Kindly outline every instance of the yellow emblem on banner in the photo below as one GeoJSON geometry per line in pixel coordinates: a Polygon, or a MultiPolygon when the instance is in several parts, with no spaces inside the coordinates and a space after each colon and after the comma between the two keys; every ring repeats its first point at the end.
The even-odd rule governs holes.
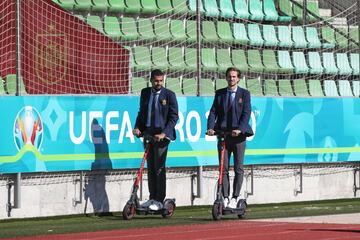
{"type": "Polygon", "coordinates": [[[67,70],[68,52],[68,45],[67,36],[57,31],[54,25],[50,25],[49,28],[48,33],[42,34],[36,34],[35,69],[36,77],[46,84],[54,84],[64,79],[66,75],[67,70]]]}

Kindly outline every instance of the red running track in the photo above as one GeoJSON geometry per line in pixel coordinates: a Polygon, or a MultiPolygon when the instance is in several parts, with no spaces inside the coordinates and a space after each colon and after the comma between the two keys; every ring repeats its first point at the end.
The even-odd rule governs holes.
{"type": "Polygon", "coordinates": [[[338,224],[291,223],[267,222],[262,222],[238,220],[239,221],[229,221],[217,222],[209,224],[189,225],[133,229],[92,232],[68,234],[50,235],[33,237],[19,238],[15,240],[28,240],[32,239],[41,240],[86,240],[136,240],[211,240],[234,239],[257,240],[349,240],[360,239],[360,225],[338,224]]]}

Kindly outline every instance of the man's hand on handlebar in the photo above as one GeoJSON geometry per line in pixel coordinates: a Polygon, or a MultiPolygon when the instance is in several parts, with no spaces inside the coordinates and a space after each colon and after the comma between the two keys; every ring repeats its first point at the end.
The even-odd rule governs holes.
{"type": "Polygon", "coordinates": [[[215,134],[215,133],[214,129],[208,129],[207,131],[207,135],[212,136],[216,135],[215,134]]]}
{"type": "Polygon", "coordinates": [[[154,136],[154,140],[157,142],[159,142],[163,140],[166,136],[164,133],[159,133],[161,134],[155,134],[154,136]]]}
{"type": "Polygon", "coordinates": [[[238,135],[242,132],[240,130],[236,129],[231,131],[231,136],[233,137],[240,136],[238,135]]]}
{"type": "Polygon", "coordinates": [[[133,129],[133,133],[136,137],[140,137],[142,133],[141,132],[138,128],[134,128],[136,129],[133,129]]]}

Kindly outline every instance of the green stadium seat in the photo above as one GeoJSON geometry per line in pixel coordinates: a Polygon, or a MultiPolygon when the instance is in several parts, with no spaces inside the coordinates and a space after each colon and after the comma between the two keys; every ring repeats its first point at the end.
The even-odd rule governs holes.
{"type": "Polygon", "coordinates": [[[306,39],[309,44],[309,48],[321,48],[322,45],[319,38],[317,31],[315,27],[306,27],[306,39]]]}
{"type": "Polygon", "coordinates": [[[248,5],[246,1],[247,0],[234,0],[234,3],[235,17],[242,19],[248,19],[250,18],[250,14],[248,10],[248,5]]]}
{"type": "Polygon", "coordinates": [[[262,21],[264,18],[265,17],[263,12],[262,9],[262,1],[258,0],[248,0],[248,5],[249,9],[250,17],[251,20],[260,21],[262,21]]]}
{"type": "MultiPolygon", "coordinates": [[[[9,95],[15,95],[16,93],[16,74],[10,74],[6,76],[6,81],[4,83],[4,87],[9,95]]],[[[21,76],[20,79],[20,91],[21,95],[26,94],[25,86],[23,80],[21,76]]]]}
{"type": "Polygon", "coordinates": [[[90,0],[75,0],[75,4],[76,3],[74,7],[75,7],[75,9],[82,11],[90,11],[92,7],[92,1],[90,0]]]}
{"type": "Polygon", "coordinates": [[[248,50],[248,63],[250,67],[250,71],[253,72],[260,73],[264,71],[264,67],[261,60],[260,52],[257,50],[248,50]]]}
{"type": "Polygon", "coordinates": [[[204,96],[213,96],[215,91],[214,81],[212,79],[202,78],[200,80],[200,95],[204,96]]]}
{"type": "Polygon", "coordinates": [[[321,30],[322,38],[325,42],[323,44],[323,48],[334,48],[336,45],[335,34],[333,29],[327,26],[326,27],[322,27],[321,30]]]}
{"type": "Polygon", "coordinates": [[[220,17],[221,16],[225,18],[233,18],[235,14],[232,2],[232,0],[219,0],[220,13],[220,17]]]}
{"type": "Polygon", "coordinates": [[[186,95],[197,95],[197,83],[195,78],[183,78],[183,93],[186,95]]]}
{"type": "Polygon", "coordinates": [[[264,92],[265,96],[279,96],[278,90],[277,87],[275,80],[269,79],[268,80],[264,80],[264,92]]]}
{"type": "Polygon", "coordinates": [[[242,72],[248,72],[250,68],[247,62],[247,59],[244,50],[240,49],[235,49],[237,50],[232,50],[232,60],[233,66],[234,66],[240,70],[242,72]]]}
{"type": "Polygon", "coordinates": [[[286,47],[290,48],[293,47],[294,43],[291,38],[291,32],[289,27],[287,26],[278,26],[278,32],[279,46],[282,47],[286,47]]]}
{"type": "Polygon", "coordinates": [[[349,56],[345,53],[336,53],[336,63],[339,70],[339,74],[342,75],[352,75],[353,71],[353,70],[350,65],[348,57],[349,56]]]}
{"type": "Polygon", "coordinates": [[[139,19],[138,22],[139,34],[139,38],[142,40],[152,40],[156,39],[156,38],[155,34],[153,30],[153,26],[152,22],[150,18],[139,19]]]}
{"type": "Polygon", "coordinates": [[[116,12],[121,13],[119,12],[124,12],[126,7],[124,0],[108,0],[109,6],[109,11],[112,12],[116,12]]]}
{"type": "Polygon", "coordinates": [[[174,71],[183,71],[186,69],[186,65],[184,59],[183,53],[183,49],[181,48],[169,48],[169,60],[170,68],[174,71]]]}
{"type": "Polygon", "coordinates": [[[179,78],[171,78],[167,77],[165,81],[165,87],[171,90],[177,95],[183,95],[182,89],[181,82],[179,78]]]}
{"type": "Polygon", "coordinates": [[[105,16],[104,19],[104,30],[106,34],[107,35],[112,38],[117,39],[118,39],[123,35],[120,29],[120,25],[117,18],[112,16],[105,16]]]}
{"type": "Polygon", "coordinates": [[[306,62],[304,52],[293,52],[292,54],[293,62],[295,70],[295,73],[300,74],[307,74],[309,71],[309,69],[306,62]]]}
{"type": "Polygon", "coordinates": [[[224,72],[231,66],[233,65],[231,61],[230,49],[217,49],[216,53],[217,51],[216,57],[219,70],[219,71],[224,72]]]}
{"type": "Polygon", "coordinates": [[[294,95],[291,84],[290,80],[284,79],[278,81],[279,87],[278,86],[279,91],[279,95],[282,96],[294,96],[294,95]]]}
{"type": "Polygon", "coordinates": [[[169,23],[167,19],[155,19],[154,24],[154,31],[156,36],[158,40],[164,41],[168,41],[173,39],[173,38],[170,32],[169,23]]]}
{"type": "Polygon", "coordinates": [[[315,97],[323,97],[324,95],[324,93],[322,89],[321,82],[319,80],[315,80],[311,79],[310,81],[309,79],[309,88],[310,96],[315,97]]]}
{"type": "Polygon", "coordinates": [[[279,45],[279,40],[277,39],[275,27],[272,25],[263,25],[263,29],[264,45],[267,46],[274,46],[274,47],[279,45]]]}
{"type": "Polygon", "coordinates": [[[197,36],[197,34],[196,21],[188,20],[186,22],[186,32],[188,39],[188,41],[192,42],[196,42],[197,36]]]}
{"type": "Polygon", "coordinates": [[[147,79],[140,77],[133,77],[131,81],[131,92],[134,94],[140,94],[142,89],[145,88],[149,86],[149,81],[147,79]]]}
{"type": "Polygon", "coordinates": [[[280,0],[278,1],[279,5],[279,9],[281,13],[282,12],[286,17],[289,17],[294,18],[294,14],[293,13],[291,4],[289,0],[280,0]]]}
{"type": "Polygon", "coordinates": [[[219,39],[217,35],[215,24],[214,22],[210,21],[203,21],[202,24],[202,32],[203,40],[207,42],[217,42],[219,39]]]}
{"type": "Polygon", "coordinates": [[[201,51],[201,57],[202,69],[205,71],[217,71],[218,67],[216,62],[215,51],[214,49],[210,48],[202,48],[201,51]]]}
{"type": "MultiPolygon", "coordinates": [[[[307,1],[307,7],[308,11],[312,13],[318,17],[320,17],[320,13],[318,1],[307,1]]],[[[317,22],[319,19],[316,18],[310,14],[308,14],[308,18],[310,22],[317,22]]]]}
{"type": "Polygon", "coordinates": [[[274,1],[275,0],[263,0],[263,7],[265,16],[265,20],[268,21],[278,21],[279,17],[274,1]]]}
{"type": "Polygon", "coordinates": [[[140,13],[141,9],[142,9],[141,0],[124,0],[126,7],[125,11],[128,13],[134,14],[136,13],[140,13]]]}
{"type": "Polygon", "coordinates": [[[157,0],[158,13],[159,12],[161,14],[167,13],[168,14],[172,13],[174,10],[172,4],[170,0],[166,1],[161,0],[157,0]]]}
{"type": "Polygon", "coordinates": [[[217,5],[217,1],[215,0],[203,0],[203,4],[205,11],[205,15],[211,17],[218,17],[220,13],[219,12],[219,7],[217,5]]]}
{"type": "Polygon", "coordinates": [[[138,37],[139,39],[139,33],[137,32],[137,28],[135,19],[131,17],[123,17],[121,23],[121,28],[122,34],[121,39],[124,40],[136,40],[138,37]]]}
{"type": "Polygon", "coordinates": [[[76,3],[75,4],[75,0],[59,0],[59,2],[60,6],[66,10],[72,10],[74,7],[76,3]]]}
{"type": "Polygon", "coordinates": [[[347,80],[339,80],[338,82],[339,86],[339,90],[340,96],[347,97],[352,97],[353,95],[350,84],[351,83],[347,80]]]}
{"type": "MultiPolygon", "coordinates": [[[[156,13],[158,9],[157,7],[156,0],[141,0],[141,9],[143,13],[148,14],[152,14],[156,13]]],[[[138,0],[133,0],[131,1],[138,2],[136,1],[138,0]]],[[[136,4],[137,7],[137,2],[136,4]]]]}
{"type": "Polygon", "coordinates": [[[184,22],[180,20],[171,20],[170,25],[170,31],[175,40],[180,41],[185,41],[187,37],[186,35],[184,22]]]}
{"type": "Polygon", "coordinates": [[[196,49],[190,48],[185,48],[185,52],[184,57],[185,55],[186,70],[189,71],[196,71],[197,69],[197,54],[196,49]]]}
{"type": "MultiPolygon", "coordinates": [[[[182,15],[187,13],[191,10],[188,8],[187,1],[183,0],[172,0],[171,2],[175,13],[177,13],[182,15]]],[[[164,0],[160,0],[158,1],[162,1],[164,0]]]]}
{"type": "Polygon", "coordinates": [[[339,71],[335,63],[335,61],[334,54],[331,52],[323,52],[323,61],[324,73],[329,74],[338,74],[338,70],[339,71]]]}
{"type": "Polygon", "coordinates": [[[326,96],[333,97],[337,97],[339,96],[336,84],[334,80],[324,80],[324,91],[326,96]]]}
{"type": "Polygon", "coordinates": [[[228,86],[226,79],[216,79],[215,84],[215,88],[216,90],[220,89],[225,88],[228,86]]]}
{"type": "Polygon", "coordinates": [[[310,74],[322,74],[324,70],[321,64],[321,58],[319,53],[317,52],[308,52],[308,59],[310,71],[309,70],[310,74]]]}
{"type": "Polygon", "coordinates": [[[0,95],[6,95],[6,92],[4,86],[4,81],[0,75],[0,95]]]}
{"type": "Polygon", "coordinates": [[[167,57],[166,48],[160,47],[153,47],[152,50],[151,56],[154,67],[164,71],[168,69],[169,65],[167,59],[167,57]]]}
{"type": "Polygon", "coordinates": [[[220,41],[225,42],[230,44],[235,41],[233,36],[231,27],[229,22],[219,21],[217,21],[217,25],[218,35],[220,39],[220,41]]]}
{"type": "MultiPolygon", "coordinates": [[[[103,26],[102,27],[102,22],[99,16],[91,15],[86,18],[86,22],[90,25],[97,30],[102,33],[104,33],[103,26]]],[[[120,32],[120,29],[119,30],[120,32]]],[[[120,34],[121,36],[121,33],[120,34]]]]}
{"type": "Polygon", "coordinates": [[[293,83],[295,96],[302,96],[300,97],[310,96],[309,93],[307,85],[305,81],[306,80],[300,79],[295,79],[297,80],[293,80],[293,83]]]}
{"type": "MultiPolygon", "coordinates": [[[[191,13],[196,14],[196,6],[197,8],[196,4],[197,0],[187,0],[188,1],[188,5],[190,12],[193,12],[191,13]]],[[[200,3],[199,10],[200,8],[200,13],[204,13],[205,12],[203,3],[201,2],[203,1],[199,1],[200,3]]],[[[185,1],[185,0],[181,0],[184,1],[185,1]]]]}
{"type": "Polygon", "coordinates": [[[135,67],[135,71],[141,71],[150,70],[152,66],[151,56],[149,48],[145,47],[140,46],[133,48],[133,52],[135,67]]]}
{"type": "Polygon", "coordinates": [[[358,44],[356,44],[351,41],[350,42],[351,47],[355,48],[359,48],[359,34],[358,27],[351,27],[349,30],[349,34],[351,39],[355,41],[358,44]]]}
{"type": "Polygon", "coordinates": [[[264,67],[264,72],[273,73],[277,73],[280,69],[280,68],[277,62],[275,52],[272,50],[271,50],[265,49],[267,50],[263,50],[263,54],[262,55],[263,62],[265,69],[264,67]]]}
{"type": "Polygon", "coordinates": [[[348,35],[347,29],[343,28],[337,28],[338,31],[335,31],[335,37],[336,41],[339,46],[339,47],[344,48],[348,48],[349,42],[347,37],[344,37],[348,35]],[[338,32],[342,32],[345,36],[344,36],[338,32]]]}
{"type": "MultiPolygon", "coordinates": [[[[293,11],[295,17],[298,22],[302,22],[303,20],[303,7],[302,7],[299,6],[293,3],[292,5],[293,11]]],[[[302,5],[303,6],[303,3],[299,1],[295,1],[298,3],[302,5]]]]}
{"type": "Polygon", "coordinates": [[[255,46],[262,46],[264,45],[264,41],[262,37],[260,29],[258,24],[248,24],[248,32],[250,43],[250,45],[255,46]]]}
{"type": "Polygon", "coordinates": [[[249,41],[249,38],[248,38],[246,29],[244,24],[242,23],[235,23],[233,24],[234,38],[234,42],[240,44],[244,45],[248,45],[249,41]]]}
{"type": "Polygon", "coordinates": [[[288,51],[278,51],[278,64],[280,68],[279,72],[283,73],[287,73],[289,74],[294,72],[294,70],[295,70],[291,60],[290,55],[288,51]]]}
{"type": "Polygon", "coordinates": [[[356,80],[358,81],[353,80],[352,83],[352,87],[354,96],[356,97],[360,97],[360,81],[356,80]]]}
{"type": "Polygon", "coordinates": [[[351,53],[350,56],[350,63],[353,70],[353,75],[359,75],[359,54],[351,53]]]}
{"type": "Polygon", "coordinates": [[[104,0],[92,0],[93,2],[92,9],[93,11],[97,11],[106,12],[108,10],[109,6],[108,1],[104,0]]]}
{"type": "Polygon", "coordinates": [[[238,81],[238,86],[244,89],[247,89],[246,84],[245,78],[240,78],[239,83],[238,81]]]}
{"type": "Polygon", "coordinates": [[[306,48],[308,46],[308,42],[306,40],[303,28],[302,26],[293,26],[292,29],[292,38],[294,43],[294,47],[297,48],[306,48]]]}
{"type": "Polygon", "coordinates": [[[249,90],[252,96],[263,96],[262,86],[260,82],[260,79],[247,79],[246,82],[247,90],[249,90]]]}

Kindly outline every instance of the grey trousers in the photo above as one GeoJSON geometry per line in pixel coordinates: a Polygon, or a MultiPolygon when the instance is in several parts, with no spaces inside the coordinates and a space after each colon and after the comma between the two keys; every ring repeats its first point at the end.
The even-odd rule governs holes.
{"type": "MultiPolygon", "coordinates": [[[[243,164],[246,145],[246,141],[239,142],[230,137],[225,140],[226,147],[225,148],[224,164],[223,177],[223,182],[222,191],[224,198],[228,198],[230,193],[229,172],[230,159],[232,152],[234,157],[234,167],[235,177],[233,183],[233,190],[232,197],[236,198],[239,196],[243,181],[244,171],[243,164]]],[[[221,149],[222,151],[221,141],[218,141],[219,164],[221,160],[221,149]]]]}
{"type": "Polygon", "coordinates": [[[148,179],[148,186],[150,194],[150,198],[155,200],[161,202],[165,199],[166,193],[166,169],[165,165],[168,148],[170,141],[166,139],[162,140],[164,141],[159,142],[155,142],[151,143],[151,146],[147,157],[148,179]]]}

